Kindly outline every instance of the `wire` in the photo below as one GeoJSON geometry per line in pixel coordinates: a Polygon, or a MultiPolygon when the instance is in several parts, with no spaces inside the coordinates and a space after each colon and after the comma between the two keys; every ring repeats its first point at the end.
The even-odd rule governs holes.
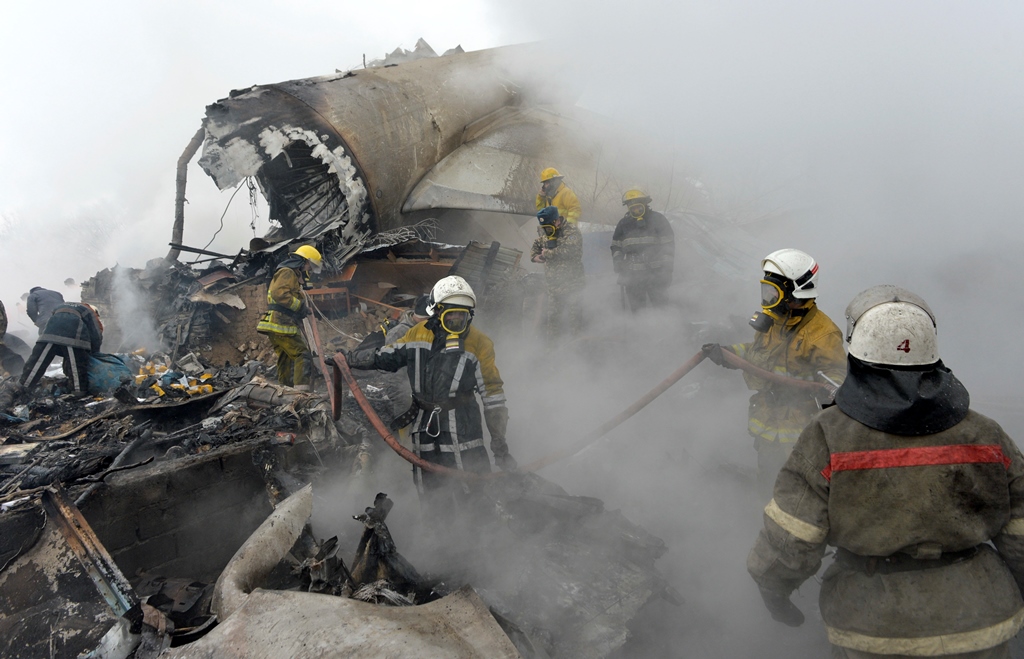
{"type": "Polygon", "coordinates": [[[321,320],[323,320],[325,324],[337,333],[351,339],[359,341],[359,337],[353,336],[341,330],[337,325],[333,324],[314,302],[310,296],[306,296],[306,297],[314,311],[319,313],[321,320]]]}
{"type": "MultiPolygon", "coordinates": [[[[232,194],[220,218],[218,230],[213,235],[208,243],[203,248],[204,250],[211,245],[224,226],[224,218],[233,200],[237,194],[244,186],[240,184],[232,194]]],[[[194,262],[198,261],[200,255],[199,254],[194,262]]]]}

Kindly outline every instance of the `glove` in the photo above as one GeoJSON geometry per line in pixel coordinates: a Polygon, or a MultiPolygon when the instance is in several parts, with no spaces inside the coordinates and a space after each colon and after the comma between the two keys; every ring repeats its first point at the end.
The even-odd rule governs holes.
{"type": "Polygon", "coordinates": [[[710,360],[717,365],[730,369],[735,369],[736,367],[726,362],[722,354],[723,350],[733,352],[729,347],[723,348],[719,343],[709,343],[702,345],[701,349],[710,360]]]}
{"type": "Polygon", "coordinates": [[[350,368],[362,370],[370,370],[374,369],[376,349],[358,349],[346,353],[342,351],[350,368]]]}
{"type": "Polygon", "coordinates": [[[621,253],[615,253],[612,258],[613,264],[613,271],[617,274],[621,274],[623,267],[624,259],[621,253]]]}
{"type": "Polygon", "coordinates": [[[501,455],[495,455],[495,463],[498,467],[500,469],[505,472],[516,471],[518,467],[516,460],[507,452],[501,455]]]}
{"type": "Polygon", "coordinates": [[[802,625],[805,619],[803,614],[790,600],[788,596],[779,594],[762,587],[760,587],[760,593],[766,607],[770,613],[773,619],[786,625],[792,627],[798,627],[802,625]]]}
{"type": "Polygon", "coordinates": [[[508,419],[508,412],[506,407],[485,408],[484,412],[485,422],[491,437],[490,447],[497,466],[504,471],[514,470],[517,466],[515,460],[510,456],[506,440],[506,431],[508,419]]]}

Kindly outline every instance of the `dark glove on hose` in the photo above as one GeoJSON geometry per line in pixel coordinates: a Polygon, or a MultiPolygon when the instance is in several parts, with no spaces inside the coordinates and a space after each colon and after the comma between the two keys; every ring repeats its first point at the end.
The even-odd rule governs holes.
{"type": "Polygon", "coordinates": [[[357,349],[346,353],[343,351],[346,361],[350,368],[365,370],[370,370],[374,369],[376,350],[372,348],[366,348],[364,349],[357,349]]]}
{"type": "Polygon", "coordinates": [[[719,343],[709,343],[703,345],[701,349],[710,360],[717,365],[730,369],[734,369],[737,368],[726,362],[722,354],[723,350],[733,352],[729,347],[723,348],[719,343]]]}
{"type": "Polygon", "coordinates": [[[782,595],[761,587],[760,592],[765,605],[773,619],[786,625],[792,627],[800,627],[804,622],[805,618],[803,614],[790,600],[788,596],[782,595]]]}
{"type": "Polygon", "coordinates": [[[509,453],[506,438],[506,431],[508,419],[508,410],[504,407],[485,408],[484,415],[486,424],[491,437],[490,447],[497,466],[504,471],[514,470],[517,466],[516,462],[509,453]]]}
{"type": "Polygon", "coordinates": [[[506,472],[518,470],[518,465],[515,459],[507,452],[503,456],[495,455],[495,463],[501,470],[506,472]]]}

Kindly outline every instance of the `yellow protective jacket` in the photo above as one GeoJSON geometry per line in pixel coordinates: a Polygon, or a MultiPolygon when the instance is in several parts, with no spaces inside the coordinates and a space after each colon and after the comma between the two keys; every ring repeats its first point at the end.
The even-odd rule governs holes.
{"type": "Polygon", "coordinates": [[[560,215],[565,218],[568,222],[575,224],[578,220],[581,214],[581,207],[577,196],[563,181],[552,197],[548,197],[542,194],[537,195],[536,200],[536,208],[538,211],[548,206],[556,206],[559,210],[560,215]]]}
{"type": "Polygon", "coordinates": [[[833,406],[818,414],[803,432],[775,482],[774,497],[764,509],[764,527],[747,559],[748,572],[763,589],[786,596],[818,571],[826,546],[837,547],[836,561],[825,571],[818,603],[832,645],[879,655],[942,656],[975,652],[1003,644],[1015,635],[1024,622],[1024,606],[1018,584],[1024,583],[1024,455],[995,421],[972,411],[952,427],[928,435],[898,435],[870,428],[833,406]]]}
{"type": "MultiPolygon", "coordinates": [[[[766,333],[758,333],[753,342],[731,346],[734,352],[756,366],[775,373],[805,380],[824,382],[816,373],[820,371],[837,383],[841,383],[846,374],[846,358],[841,330],[812,301],[805,316],[788,318],[785,322],[777,321],[766,333]]],[[[744,373],[744,378],[749,388],[757,392],[750,397],[748,429],[752,436],[766,440],[793,443],[810,420],[821,408],[809,392],[774,384],[744,373]]]]}
{"type": "Polygon", "coordinates": [[[301,321],[303,308],[302,281],[302,274],[291,267],[283,266],[276,271],[268,288],[267,300],[268,304],[268,311],[263,315],[256,328],[258,332],[268,334],[296,335],[299,331],[298,325],[301,321]]]}

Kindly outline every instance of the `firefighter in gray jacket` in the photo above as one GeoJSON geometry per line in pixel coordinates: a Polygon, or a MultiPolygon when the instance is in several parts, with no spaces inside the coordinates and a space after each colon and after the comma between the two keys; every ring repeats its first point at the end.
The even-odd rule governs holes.
{"type": "Polygon", "coordinates": [[[765,509],[764,527],[749,555],[748,567],[773,618],[795,627],[803,622],[803,614],[788,600],[791,592],[818,570],[827,544],[836,547],[836,559],[823,576],[819,605],[834,657],[934,656],[983,658],[1008,657],[1008,643],[1024,622],[1024,459],[1017,447],[996,422],[969,409],[969,393],[938,357],[934,314],[918,296],[894,286],[878,286],[860,293],[847,308],[848,375],[836,394],[836,405],[819,413],[803,431],[775,484],[774,497],[765,509]]]}

